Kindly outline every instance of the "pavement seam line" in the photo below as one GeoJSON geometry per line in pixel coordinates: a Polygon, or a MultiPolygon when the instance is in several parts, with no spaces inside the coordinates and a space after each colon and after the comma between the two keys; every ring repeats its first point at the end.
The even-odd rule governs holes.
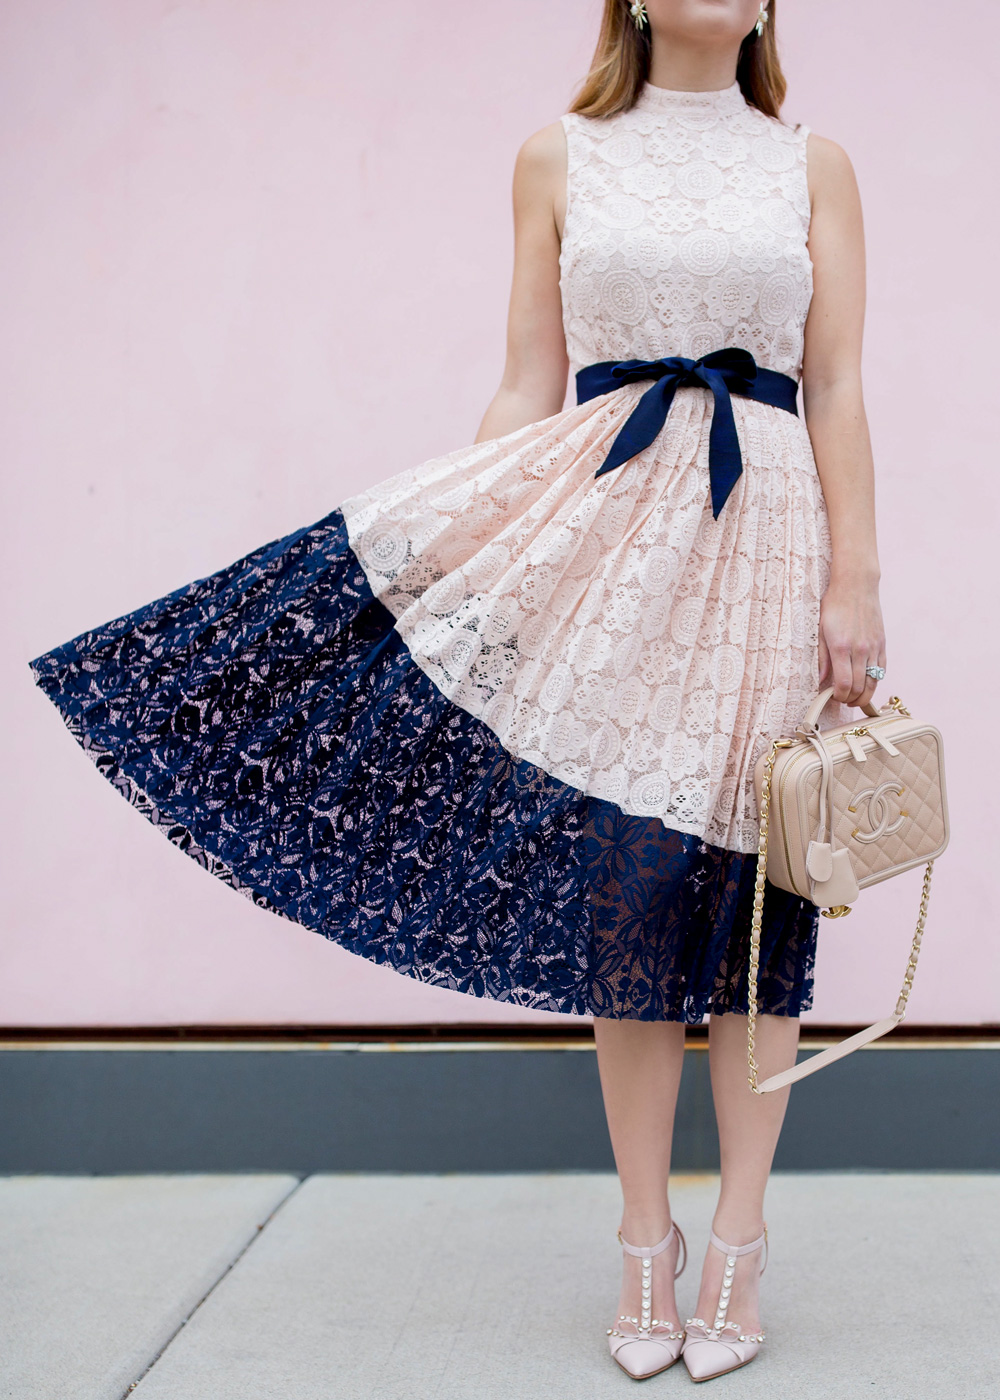
{"type": "Polygon", "coordinates": [[[222,1282],[234,1269],[252,1247],[262,1236],[266,1229],[293,1196],[301,1189],[308,1177],[304,1175],[299,1178],[257,1227],[249,1239],[195,1303],[133,1381],[126,1388],[118,1400],[129,1400],[138,1386],[152,1370],[183,1330],[222,1282]]]}

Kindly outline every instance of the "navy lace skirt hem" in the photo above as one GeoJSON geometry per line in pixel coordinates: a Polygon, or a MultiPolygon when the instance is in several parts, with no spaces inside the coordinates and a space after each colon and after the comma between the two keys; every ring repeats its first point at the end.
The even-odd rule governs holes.
{"type": "MultiPolygon", "coordinates": [[[[619,1018],[699,1022],[708,1012],[746,1011],[749,929],[756,859],[707,844],[582,793],[507,753],[489,728],[443,695],[415,663],[350,547],[342,514],[336,511],[314,526],[277,541],[231,566],[46,654],[31,663],[36,680],[107,779],[179,848],[253,901],[319,932],[351,951],[425,982],[528,1007],[619,1018]]],[[[760,1005],[768,1013],[795,1016],[810,1006],[817,922],[815,906],[767,886],[762,937],[760,1005]]]]}

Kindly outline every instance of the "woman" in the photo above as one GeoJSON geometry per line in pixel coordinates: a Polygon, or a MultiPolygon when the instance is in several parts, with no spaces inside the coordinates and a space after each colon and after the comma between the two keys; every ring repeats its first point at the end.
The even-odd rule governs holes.
{"type": "MultiPolygon", "coordinates": [[[[827,677],[840,704],[868,700],[884,662],[870,452],[859,379],[863,294],[862,222],[851,167],[841,149],[777,118],[784,87],[774,40],[774,0],[607,0],[595,63],[570,114],[525,143],[514,176],[516,254],[505,374],[475,444],[355,495],[321,522],[35,661],[36,678],[105,775],[179,846],[252,899],[418,979],[527,1006],[594,1015],[601,1081],[623,1194],[624,1271],[610,1352],[637,1379],[684,1359],[696,1380],[742,1366],[759,1351],[763,1197],[788,1091],[756,1099],[745,1081],[747,958],[757,836],[750,775],[769,737],[790,731],[827,677]],[[682,1242],[670,1215],[667,1177],[685,1026],[707,1015],[723,1181],[695,1315],[682,1329],[673,1293],[682,1242]],[[568,367],[578,373],[578,405],[563,412],[568,367]],[[796,417],[795,390],[801,373],[807,423],[796,417]]],[[[816,909],[768,886],[762,942],[757,1053],[764,1074],[794,1062],[799,1012],[810,1004],[816,909]]]]}

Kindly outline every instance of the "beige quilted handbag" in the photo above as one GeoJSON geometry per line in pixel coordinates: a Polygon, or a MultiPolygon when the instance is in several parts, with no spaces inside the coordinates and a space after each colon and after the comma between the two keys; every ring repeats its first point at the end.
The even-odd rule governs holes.
{"type": "Polygon", "coordinates": [[[887,1033],[903,1019],[923,936],[934,860],[946,847],[949,836],[941,735],[934,727],[913,718],[897,696],[880,709],[865,706],[866,722],[819,730],[819,717],[833,694],[832,687],[817,695],[793,738],[777,739],[757,763],[754,776],[760,823],[749,971],[748,1061],[750,1086],[755,1093],[769,1092],[796,1081],[887,1033]],[[820,905],[824,916],[835,918],[847,915],[861,889],[921,864],[926,864],[917,923],[902,989],[893,1014],[794,1067],[760,1082],[754,1054],[761,922],[766,877],[776,886],[820,905]]]}

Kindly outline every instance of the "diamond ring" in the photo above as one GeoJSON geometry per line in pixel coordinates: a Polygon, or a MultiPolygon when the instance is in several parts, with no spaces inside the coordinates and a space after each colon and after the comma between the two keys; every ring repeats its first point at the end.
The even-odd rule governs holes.
{"type": "Polygon", "coordinates": [[[884,668],[877,665],[867,665],[865,672],[867,676],[877,681],[881,681],[885,676],[886,672],[884,668]]]}

